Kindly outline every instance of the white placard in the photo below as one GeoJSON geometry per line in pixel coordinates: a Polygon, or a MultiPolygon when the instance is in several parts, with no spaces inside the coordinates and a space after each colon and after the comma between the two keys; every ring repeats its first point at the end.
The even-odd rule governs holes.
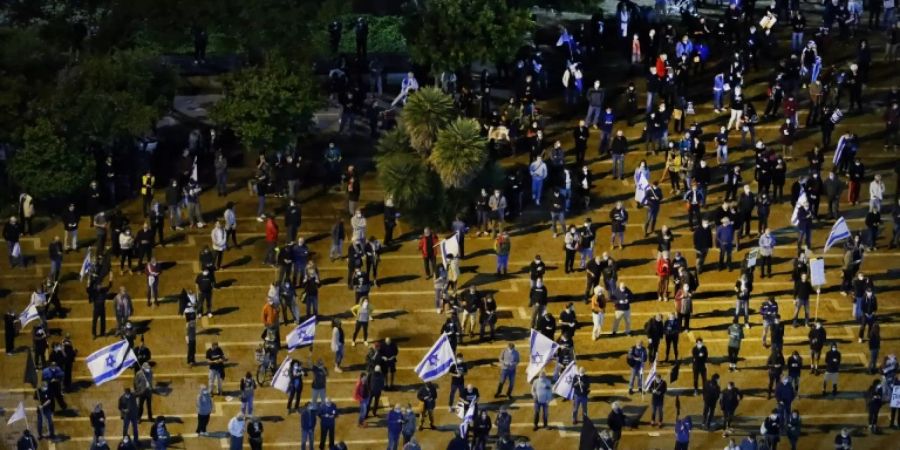
{"type": "Polygon", "coordinates": [[[823,258],[817,258],[812,260],[810,265],[811,277],[811,284],[818,287],[826,285],[825,270],[825,262],[823,258]]]}

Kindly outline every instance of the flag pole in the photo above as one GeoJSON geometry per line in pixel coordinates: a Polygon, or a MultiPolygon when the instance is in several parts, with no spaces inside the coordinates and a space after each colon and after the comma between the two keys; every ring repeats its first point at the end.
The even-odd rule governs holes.
{"type": "MultiPolygon", "coordinates": [[[[27,409],[24,416],[24,417],[26,428],[26,430],[30,430],[30,426],[28,420],[27,409]]],[[[23,402],[23,409],[24,407],[24,400],[23,402]]],[[[37,413],[40,414],[40,412],[37,413]]],[[[40,430],[39,431],[40,433],[40,430]]]]}
{"type": "Polygon", "coordinates": [[[818,314],[820,295],[821,289],[817,289],[816,302],[814,316],[814,320],[818,322],[818,314]]]}

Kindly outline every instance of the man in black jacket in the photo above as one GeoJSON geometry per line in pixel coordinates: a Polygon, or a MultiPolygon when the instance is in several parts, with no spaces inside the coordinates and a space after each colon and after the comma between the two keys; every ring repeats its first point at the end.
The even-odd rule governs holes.
{"type": "Polygon", "coordinates": [[[715,408],[721,394],[721,389],[718,383],[719,375],[715,373],[708,382],[704,384],[703,395],[704,404],[703,415],[704,425],[707,431],[711,431],[712,421],[713,421],[715,408]]]}
{"type": "Polygon", "coordinates": [[[133,434],[132,438],[136,443],[139,439],[138,434],[139,410],[136,396],[132,393],[130,388],[125,388],[123,395],[119,397],[118,403],[118,407],[123,423],[123,428],[122,435],[124,436],[128,435],[128,425],[132,424],[133,434]]]}
{"type": "Polygon", "coordinates": [[[710,248],[712,247],[712,229],[708,220],[703,219],[700,227],[694,230],[693,235],[693,240],[694,248],[697,254],[697,261],[696,265],[698,274],[702,273],[705,260],[710,248]]]}
{"type": "Polygon", "coordinates": [[[648,340],[648,361],[656,361],[659,344],[663,337],[664,333],[664,326],[661,314],[657,313],[655,316],[649,319],[645,326],[645,330],[648,340]]]}
{"type": "Polygon", "coordinates": [[[707,382],[707,370],[706,365],[709,355],[708,351],[703,342],[702,338],[697,338],[695,347],[692,350],[692,369],[693,375],[694,395],[698,395],[698,377],[702,379],[702,385],[705,389],[707,382]]]}

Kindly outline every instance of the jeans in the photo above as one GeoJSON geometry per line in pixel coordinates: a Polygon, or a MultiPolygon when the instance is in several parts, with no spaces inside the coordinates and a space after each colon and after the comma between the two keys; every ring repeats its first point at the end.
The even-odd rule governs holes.
{"type": "Polygon", "coordinates": [[[253,407],[254,395],[252,391],[246,395],[246,398],[241,399],[241,413],[247,415],[253,415],[253,407]]]}
{"type": "Polygon", "coordinates": [[[592,337],[596,340],[602,333],[602,329],[604,318],[604,312],[596,313],[592,313],[592,321],[593,325],[592,332],[592,337]]]}
{"type": "Polygon", "coordinates": [[[507,254],[505,255],[497,255],[497,271],[500,272],[506,273],[508,269],[508,265],[509,255],[507,254]]]}
{"type": "Polygon", "coordinates": [[[543,413],[543,423],[546,428],[548,420],[548,413],[549,403],[542,403],[535,401],[534,404],[534,419],[533,421],[535,426],[537,426],[539,417],[541,412],[543,413]]]}
{"type": "Polygon", "coordinates": [[[243,444],[243,435],[239,436],[235,436],[229,434],[230,438],[229,450],[242,450],[243,444]]]}
{"type": "Polygon", "coordinates": [[[575,395],[573,399],[573,406],[572,413],[573,421],[577,421],[579,407],[581,408],[582,416],[581,416],[584,420],[588,420],[588,399],[587,395],[582,396],[580,395],[575,395]]]}
{"type": "Polygon", "coordinates": [[[314,409],[317,409],[319,402],[324,402],[326,397],[325,392],[325,388],[313,388],[312,391],[310,403],[314,409]]]}
{"type": "Polygon", "coordinates": [[[258,198],[257,210],[257,217],[261,217],[265,211],[266,204],[266,200],[264,195],[260,195],[256,197],[258,198]]]}
{"type": "Polygon", "coordinates": [[[301,429],[301,450],[306,450],[306,443],[309,442],[309,450],[314,450],[314,429],[301,429]]]}
{"type": "Polygon", "coordinates": [[[214,393],[222,394],[222,378],[218,370],[210,369],[208,375],[208,387],[211,394],[214,393]],[[215,386],[218,389],[214,389],[215,386]]]}
{"type": "Polygon", "coordinates": [[[64,242],[63,249],[70,249],[77,250],[78,246],[78,230],[77,229],[73,230],[67,230],[64,236],[64,242]],[[69,245],[70,239],[71,241],[71,245],[69,245]]]}
{"type": "Polygon", "coordinates": [[[335,366],[339,368],[341,364],[344,356],[344,346],[343,344],[339,344],[337,350],[336,350],[334,355],[335,361],[335,366]]]}
{"type": "Polygon", "coordinates": [[[139,417],[129,417],[125,416],[121,418],[123,423],[122,434],[123,436],[127,434],[129,424],[131,424],[133,433],[131,437],[132,441],[138,441],[138,425],[139,417]]]}
{"type": "Polygon", "coordinates": [[[181,216],[180,211],[177,204],[175,205],[170,205],[168,206],[170,221],[170,225],[174,228],[181,227],[181,216]]]}
{"type": "Polygon", "coordinates": [[[551,212],[551,229],[554,235],[558,234],[557,233],[557,224],[558,222],[561,226],[563,234],[566,232],[565,213],[561,212],[551,212]]]}
{"type": "Polygon", "coordinates": [[[369,400],[366,396],[360,400],[359,411],[358,423],[363,423],[368,413],[368,408],[369,400]]]}
{"type": "Polygon", "coordinates": [[[714,90],[713,93],[713,103],[714,109],[719,110],[723,109],[723,91],[719,90],[714,90]]]}
{"type": "Polygon", "coordinates": [[[736,300],[735,307],[735,318],[740,317],[743,312],[744,319],[744,323],[747,324],[749,323],[749,301],[736,300]]]}
{"type": "MultiPolygon", "coordinates": [[[[45,419],[47,422],[47,426],[49,434],[51,438],[55,437],[55,429],[53,421],[53,411],[39,411],[37,415],[38,431],[38,436],[43,438],[43,424],[45,419]]],[[[136,422],[135,424],[135,434],[136,432],[136,422]]]]}
{"type": "Polygon", "coordinates": [[[216,183],[217,193],[221,196],[225,196],[227,193],[227,172],[223,171],[216,173],[216,183]]]}
{"type": "Polygon", "coordinates": [[[399,445],[400,439],[400,434],[388,431],[388,439],[387,450],[397,450],[399,445]]]}
{"type": "Polygon", "coordinates": [[[619,179],[624,178],[624,154],[619,154],[613,153],[612,155],[613,167],[612,172],[614,178],[618,177],[619,179]]]}
{"type": "Polygon", "coordinates": [[[629,392],[634,388],[635,381],[637,381],[637,386],[639,391],[643,391],[643,375],[641,366],[637,366],[632,369],[629,381],[629,392]]]}
{"type": "Polygon", "coordinates": [[[532,192],[532,200],[538,205],[540,204],[540,200],[542,195],[543,180],[542,178],[538,178],[532,177],[532,184],[531,188],[532,192]]]}
{"type": "Polygon", "coordinates": [[[587,113],[585,118],[585,122],[586,126],[596,125],[599,123],[602,110],[602,106],[588,106],[587,113]]]}
{"type": "Polygon", "coordinates": [[[507,391],[507,395],[511,395],[514,388],[515,378],[516,372],[515,367],[511,369],[502,369],[500,372],[500,380],[497,389],[497,393],[499,394],[503,386],[508,379],[509,385],[507,391]]]}

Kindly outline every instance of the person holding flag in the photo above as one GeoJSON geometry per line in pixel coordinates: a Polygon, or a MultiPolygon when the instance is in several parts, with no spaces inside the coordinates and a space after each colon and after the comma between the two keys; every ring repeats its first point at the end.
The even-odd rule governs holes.
{"type": "Polygon", "coordinates": [[[643,394],[643,366],[647,359],[647,352],[643,345],[643,341],[639,341],[629,350],[627,357],[627,361],[631,369],[631,374],[629,382],[629,395],[633,394],[633,389],[636,381],[640,393],[643,394]]]}
{"type": "Polygon", "coordinates": [[[663,419],[664,401],[667,388],[667,384],[659,373],[655,373],[656,364],[655,361],[649,377],[649,382],[645,388],[651,395],[651,426],[658,426],[660,429],[663,425],[663,419]]]}

